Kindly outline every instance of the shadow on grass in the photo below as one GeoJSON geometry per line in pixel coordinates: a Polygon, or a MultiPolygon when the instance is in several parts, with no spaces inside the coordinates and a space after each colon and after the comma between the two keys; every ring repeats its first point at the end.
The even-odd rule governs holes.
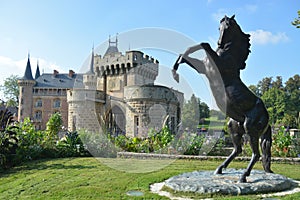
{"type": "Polygon", "coordinates": [[[40,159],[42,160],[29,161],[19,166],[14,167],[6,170],[0,170],[0,178],[2,177],[6,177],[12,174],[22,171],[27,170],[25,171],[36,170],[43,170],[47,169],[51,170],[68,169],[72,170],[89,169],[96,168],[96,166],[85,165],[75,164],[67,164],[67,162],[71,159],[66,160],[66,163],[64,164],[58,163],[60,164],[54,163],[50,163],[47,161],[53,161],[53,159],[40,159]]]}

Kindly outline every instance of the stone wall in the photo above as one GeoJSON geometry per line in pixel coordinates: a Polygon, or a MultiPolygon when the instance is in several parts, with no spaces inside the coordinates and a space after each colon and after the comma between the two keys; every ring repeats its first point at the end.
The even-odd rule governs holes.
{"type": "Polygon", "coordinates": [[[69,91],[68,92],[68,97],[69,110],[68,129],[72,131],[80,129],[84,129],[93,132],[99,132],[100,128],[100,123],[98,114],[103,106],[104,100],[104,96],[103,92],[93,90],[81,89],[74,89],[69,91]]]}
{"type": "Polygon", "coordinates": [[[169,122],[170,128],[174,131],[178,121],[180,117],[178,110],[180,108],[180,104],[177,97],[172,90],[163,86],[146,85],[142,86],[129,86],[124,88],[124,100],[127,104],[126,111],[126,119],[128,119],[126,125],[126,134],[129,136],[146,137],[150,129],[154,129],[158,132],[165,125],[165,123],[169,122]]]}

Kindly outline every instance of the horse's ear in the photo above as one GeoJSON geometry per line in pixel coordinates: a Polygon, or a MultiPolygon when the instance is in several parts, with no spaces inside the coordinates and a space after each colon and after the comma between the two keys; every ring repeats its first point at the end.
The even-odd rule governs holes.
{"type": "Polygon", "coordinates": [[[235,13],[234,15],[229,19],[234,19],[235,17],[235,13]]]}

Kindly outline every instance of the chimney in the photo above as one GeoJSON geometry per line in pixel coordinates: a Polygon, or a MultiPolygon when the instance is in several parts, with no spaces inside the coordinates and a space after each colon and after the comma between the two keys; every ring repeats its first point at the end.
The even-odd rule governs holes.
{"type": "Polygon", "coordinates": [[[56,76],[59,72],[57,70],[53,70],[53,76],[56,77],[56,76]]]}
{"type": "Polygon", "coordinates": [[[72,78],[75,73],[73,70],[69,70],[69,77],[72,78]]]}

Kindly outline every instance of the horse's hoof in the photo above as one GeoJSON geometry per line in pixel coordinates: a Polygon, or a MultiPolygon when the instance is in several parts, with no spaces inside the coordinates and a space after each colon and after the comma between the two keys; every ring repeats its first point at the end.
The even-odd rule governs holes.
{"type": "Polygon", "coordinates": [[[238,183],[247,183],[246,177],[244,177],[242,176],[239,181],[238,183]]]}
{"type": "Polygon", "coordinates": [[[220,174],[222,174],[222,168],[217,168],[214,173],[215,175],[220,174]]]}

